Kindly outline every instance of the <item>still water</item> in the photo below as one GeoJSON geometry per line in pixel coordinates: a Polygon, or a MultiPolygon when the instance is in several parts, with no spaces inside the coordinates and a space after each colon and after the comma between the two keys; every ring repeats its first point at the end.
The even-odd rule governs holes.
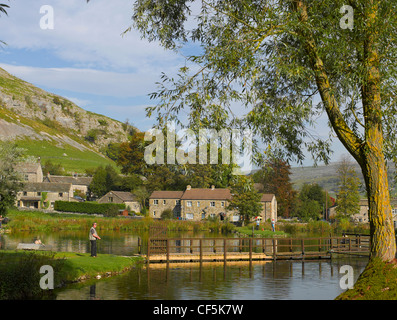
{"type": "MultiPolygon", "coordinates": [[[[286,300],[290,299],[299,300],[331,300],[344,291],[340,286],[340,282],[345,274],[339,272],[342,265],[350,265],[353,269],[354,282],[364,269],[368,259],[356,257],[343,256],[332,260],[310,261],[283,261],[255,262],[251,264],[247,262],[229,263],[215,263],[167,265],[160,265],[152,264],[148,267],[140,266],[122,275],[104,279],[69,285],[56,291],[58,300],[87,300],[91,299],[110,300],[146,300],[150,299],[175,300],[223,299],[228,300],[286,300]]],[[[39,237],[49,250],[58,251],[89,252],[88,235],[84,232],[61,232],[32,234],[28,233],[5,234],[0,237],[0,249],[15,249],[19,243],[30,243],[34,237],[39,237]]],[[[119,255],[132,255],[138,253],[138,238],[148,236],[143,234],[136,234],[117,232],[104,232],[100,234],[102,239],[98,244],[98,253],[109,253],[119,255]]],[[[177,236],[193,236],[189,233],[177,236]]],[[[206,236],[206,234],[195,235],[194,236],[206,236]]]]}
{"type": "Polygon", "coordinates": [[[349,263],[353,268],[355,281],[368,262],[362,258],[343,258],[330,261],[308,261],[304,262],[290,261],[283,261],[260,263],[243,263],[239,265],[228,264],[225,266],[221,263],[216,265],[210,264],[180,266],[176,267],[156,266],[137,268],[123,275],[115,277],[84,284],[71,285],[59,291],[57,295],[58,300],[145,300],[150,299],[173,300],[273,300],[331,300],[343,292],[339,283],[343,275],[339,273],[340,267],[349,263]]]}

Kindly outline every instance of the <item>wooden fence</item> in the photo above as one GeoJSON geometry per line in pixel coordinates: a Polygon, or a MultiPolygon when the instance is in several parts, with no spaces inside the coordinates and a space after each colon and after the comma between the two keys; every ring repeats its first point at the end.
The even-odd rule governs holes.
{"type": "Polygon", "coordinates": [[[369,236],[355,235],[348,237],[323,237],[301,238],[149,238],[146,257],[148,262],[156,262],[207,261],[256,260],[298,259],[323,258],[330,258],[332,253],[365,253],[369,251],[369,236]]]}

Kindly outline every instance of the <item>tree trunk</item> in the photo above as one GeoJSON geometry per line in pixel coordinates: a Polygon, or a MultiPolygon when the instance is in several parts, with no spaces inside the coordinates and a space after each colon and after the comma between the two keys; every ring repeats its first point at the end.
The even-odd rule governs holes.
{"type": "MultiPolygon", "coordinates": [[[[378,0],[369,0],[363,13],[366,18],[366,35],[363,43],[364,55],[363,59],[364,71],[364,80],[362,84],[362,96],[365,124],[365,140],[361,139],[350,129],[343,116],[333,95],[329,79],[322,60],[319,54],[313,34],[307,29],[298,29],[297,33],[300,34],[314,72],[317,85],[329,119],[333,128],[339,139],[349,152],[360,164],[366,185],[369,205],[369,215],[371,234],[371,247],[370,258],[378,257],[385,261],[389,261],[395,258],[396,247],[395,234],[392,217],[386,165],[383,150],[382,111],[380,90],[381,82],[379,68],[380,63],[378,51],[379,41],[376,26],[377,21],[380,17],[378,10],[378,0]]],[[[307,12],[306,2],[299,0],[292,3],[292,8],[299,13],[301,22],[308,24],[309,19],[307,12]]]]}
{"type": "Polygon", "coordinates": [[[371,152],[367,152],[365,163],[361,164],[362,171],[365,179],[367,193],[369,206],[369,216],[371,240],[370,258],[378,257],[385,261],[389,261],[395,258],[396,249],[395,232],[393,222],[388,184],[387,169],[382,150],[372,147],[371,152]]]}

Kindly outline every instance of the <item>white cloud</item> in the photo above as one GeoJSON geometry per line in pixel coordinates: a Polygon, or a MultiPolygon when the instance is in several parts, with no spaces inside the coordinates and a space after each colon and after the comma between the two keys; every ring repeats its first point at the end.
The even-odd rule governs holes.
{"type": "Polygon", "coordinates": [[[0,27],[3,31],[2,39],[13,49],[38,50],[48,50],[58,57],[76,66],[88,68],[109,68],[120,70],[144,69],[169,63],[174,64],[178,58],[175,54],[165,50],[155,43],[150,43],[141,39],[139,33],[133,30],[122,37],[121,33],[131,25],[132,8],[133,2],[122,0],[95,0],[87,4],[81,0],[41,0],[37,1],[14,1],[9,11],[9,17],[5,17],[0,20],[0,27]],[[54,9],[54,30],[41,30],[40,21],[44,15],[39,13],[42,5],[51,5],[54,9]]]}
{"type": "Polygon", "coordinates": [[[89,69],[65,68],[43,68],[24,66],[16,66],[0,63],[0,67],[12,74],[36,85],[82,93],[103,96],[132,97],[139,96],[144,96],[155,90],[155,80],[159,74],[145,72],[133,73],[120,73],[109,71],[104,71],[89,69]]]}

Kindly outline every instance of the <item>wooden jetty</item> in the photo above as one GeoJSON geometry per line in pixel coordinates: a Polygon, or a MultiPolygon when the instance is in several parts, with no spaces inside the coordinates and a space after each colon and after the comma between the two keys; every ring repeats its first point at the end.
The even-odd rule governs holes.
{"type": "Polygon", "coordinates": [[[212,262],[221,261],[225,262],[238,261],[267,261],[287,259],[290,260],[295,259],[299,260],[310,259],[330,259],[333,254],[343,253],[344,254],[366,254],[369,250],[369,237],[361,235],[355,235],[346,237],[291,238],[149,238],[148,242],[146,255],[142,255],[146,258],[147,263],[172,263],[195,262],[212,262]]]}

